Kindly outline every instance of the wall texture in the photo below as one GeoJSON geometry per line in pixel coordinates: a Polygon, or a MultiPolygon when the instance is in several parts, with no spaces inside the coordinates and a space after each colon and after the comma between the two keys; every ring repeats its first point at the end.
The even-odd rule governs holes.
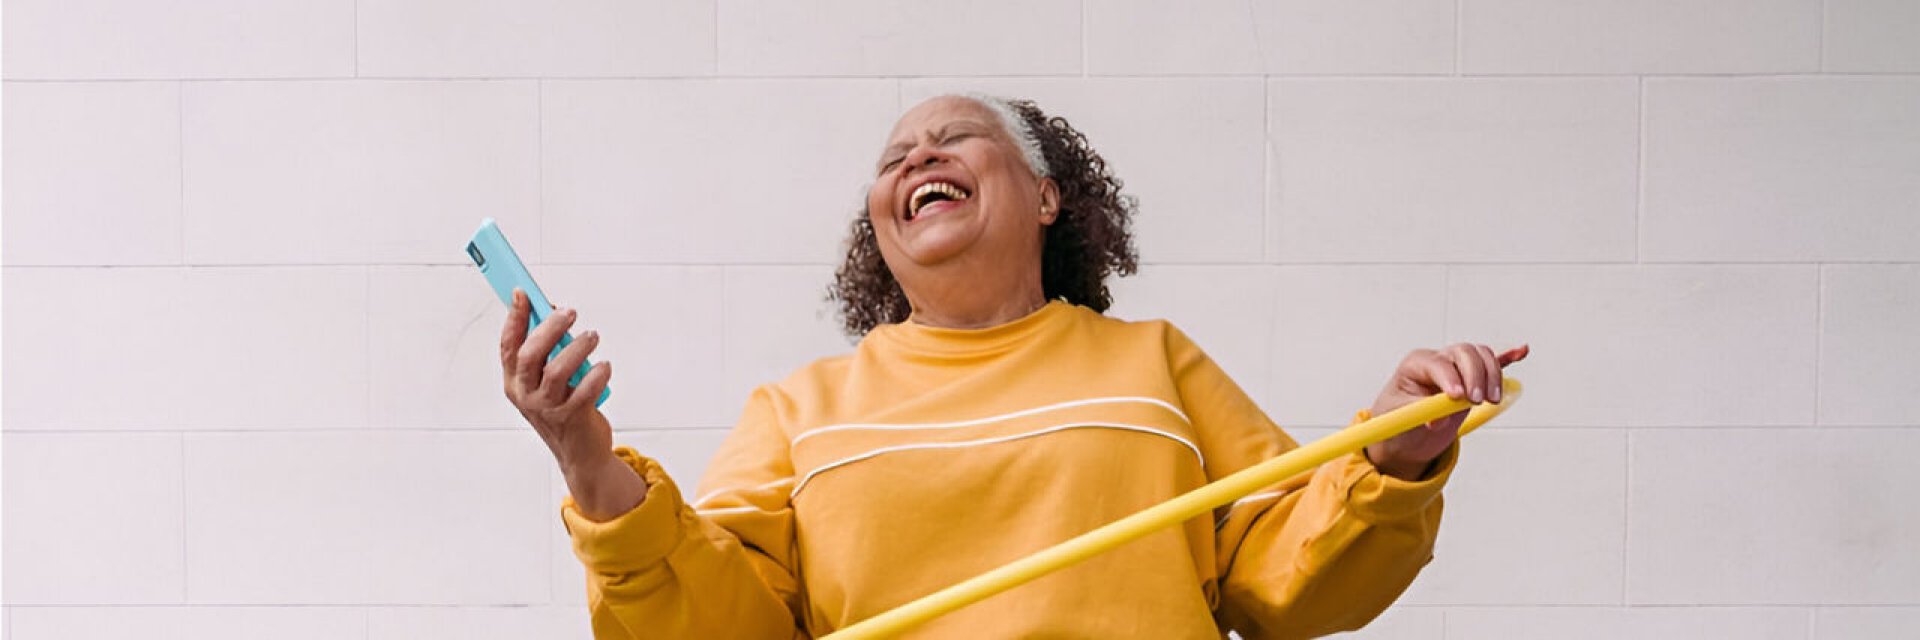
{"type": "Polygon", "coordinates": [[[1139,198],[1143,273],[1118,284],[1120,317],[1169,317],[1187,329],[1281,422],[1313,438],[1365,404],[1405,349],[1460,340],[1534,344],[1526,403],[1466,444],[1435,561],[1395,608],[1361,635],[1380,638],[1909,637],[1920,623],[1920,200],[1920,3],[1909,0],[1470,0],[1193,2],[1002,0],[956,4],[879,1],[200,0],[195,2],[7,0],[4,5],[4,623],[9,638],[584,638],[582,579],[556,517],[562,486],[544,449],[501,397],[493,349],[503,313],[459,249],[481,217],[498,217],[553,295],[607,335],[602,353],[621,364],[609,413],[626,441],[694,479],[754,385],[845,346],[820,295],[891,118],[924,96],[965,88],[1033,98],[1083,128],[1139,198]]]}

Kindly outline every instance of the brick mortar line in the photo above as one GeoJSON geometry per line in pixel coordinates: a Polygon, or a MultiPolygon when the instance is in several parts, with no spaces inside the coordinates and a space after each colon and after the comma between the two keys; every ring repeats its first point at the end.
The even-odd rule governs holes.
{"type": "Polygon", "coordinates": [[[179,225],[176,238],[179,251],[179,260],[184,264],[187,260],[187,220],[188,214],[185,193],[187,179],[185,153],[187,134],[185,124],[187,105],[186,97],[187,87],[184,82],[175,82],[177,115],[176,125],[177,165],[176,169],[179,225]]]}
{"type": "Polygon", "coordinates": [[[1622,606],[1631,605],[1630,596],[1630,545],[1632,503],[1633,431],[1629,430],[1623,434],[1623,504],[1621,528],[1622,544],[1620,554],[1621,579],[1619,600],[1622,606]]]}
{"type": "MultiPolygon", "coordinates": [[[[523,425],[506,427],[406,427],[384,428],[286,428],[218,429],[182,428],[154,429],[77,428],[73,429],[53,428],[9,428],[0,432],[9,435],[49,436],[54,435],[151,435],[155,436],[178,435],[288,435],[292,434],[311,435],[330,434],[351,435],[404,434],[498,434],[526,431],[531,428],[523,425]]],[[[730,425],[671,427],[619,427],[612,431],[617,434],[726,431],[734,427],[730,425]]]]}
{"type": "MultiPolygon", "coordinates": [[[[0,433],[11,435],[47,436],[56,435],[309,435],[329,434],[352,435],[408,434],[491,434],[516,433],[530,428],[525,426],[497,427],[297,428],[219,429],[175,428],[164,429],[112,428],[9,428],[0,433]]],[[[1553,426],[1525,425],[1510,426],[1506,430],[1538,434],[1561,432],[1611,432],[1656,433],[1717,431],[1768,432],[1810,434],[1832,433],[1836,431],[1883,432],[1920,431],[1920,424],[1868,425],[1688,425],[1634,426],[1570,424],[1553,426]]],[[[622,427],[613,429],[615,434],[630,434],[725,431],[733,429],[733,424],[695,426],[651,427],[622,427]]],[[[1288,431],[1335,431],[1348,427],[1347,423],[1290,422],[1282,425],[1288,431]]]]}
{"type": "Polygon", "coordinates": [[[1770,71],[1764,72],[1691,73],[1464,73],[1362,73],[1340,72],[1318,73],[1222,73],[1147,74],[1093,73],[1078,75],[1049,72],[1021,73],[994,72],[974,74],[902,74],[732,75],[582,75],[364,76],[292,76],[272,77],[220,76],[4,78],[1,83],[221,82],[461,82],[549,80],[554,81],[787,81],[810,80],[882,80],[893,78],[912,80],[1037,79],[1071,80],[1094,79],[1128,79],[1151,80],[1225,78],[1262,78],[1274,80],[1488,80],[1617,79],[1640,78],[1671,79],[1792,79],[1885,78],[1920,79],[1920,71],[1770,71]]]}
{"type": "Polygon", "coordinates": [[[1823,264],[1815,267],[1814,287],[1815,291],[1814,320],[1814,347],[1812,373],[1813,377],[1812,386],[1814,402],[1813,423],[1817,426],[1823,426],[1825,422],[1823,407],[1822,362],[1823,358],[1825,326],[1826,320],[1825,315],[1824,296],[1828,279],[1828,266],[1823,264]]]}
{"type": "Polygon", "coordinates": [[[180,514],[181,534],[180,559],[181,563],[180,586],[180,602],[186,603],[191,601],[190,583],[191,579],[191,567],[188,550],[188,537],[189,529],[187,519],[188,515],[188,478],[187,433],[177,433],[180,464],[179,485],[182,499],[180,514]]]}
{"type": "Polygon", "coordinates": [[[1464,0],[1454,0],[1453,6],[1454,10],[1453,21],[1454,32],[1453,53],[1453,76],[1462,76],[1465,68],[1464,61],[1464,0]]]}
{"type": "MultiPolygon", "coordinates": [[[[492,602],[467,604],[417,603],[406,602],[310,603],[214,603],[192,604],[116,603],[5,604],[8,609],[140,608],[151,609],[268,609],[277,608],[300,609],[499,609],[522,610],[549,609],[585,609],[586,604],[566,603],[508,603],[492,602]]],[[[1474,604],[1394,603],[1395,608],[1434,610],[1481,611],[1521,609],[1600,610],[1662,610],[1683,609],[1707,611],[1727,611],[1745,609],[1825,610],[1832,609],[1912,609],[1920,606],[1920,600],[1912,603],[1883,604],[1786,603],[1712,604],[1661,603],[1624,606],[1608,604],[1563,604],[1544,603],[1474,604]]]]}
{"type": "Polygon", "coordinates": [[[1634,263],[1641,263],[1644,257],[1645,229],[1644,223],[1647,193],[1647,132],[1648,104],[1646,79],[1643,77],[1636,79],[1635,192],[1633,256],[1634,263]]]}
{"type": "MultiPolygon", "coordinates": [[[[1670,261],[1648,262],[1604,261],[1570,262],[1460,262],[1438,261],[1298,262],[1141,262],[1141,268],[1189,269],[1194,268],[1318,268],[1341,267],[1368,268],[1391,267],[1536,268],[1594,268],[1613,267],[1641,269],[1719,267],[1819,267],[1842,266],[1895,267],[1920,266],[1920,259],[1901,261],[1886,260],[1773,262],[1769,261],[1670,261]]],[[[393,263],[205,263],[183,264],[6,264],[0,269],[43,270],[121,270],[334,269],[362,268],[373,269],[438,269],[471,268],[465,262],[397,262],[393,263]]],[[[716,268],[777,269],[831,268],[839,265],[831,262],[611,262],[529,261],[530,265],[540,267],[679,268],[709,269],[716,268]]]]}

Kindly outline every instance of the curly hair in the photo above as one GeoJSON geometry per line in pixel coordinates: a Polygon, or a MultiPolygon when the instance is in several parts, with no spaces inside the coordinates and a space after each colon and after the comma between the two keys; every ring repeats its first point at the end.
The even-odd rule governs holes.
{"type": "MultiPolygon", "coordinates": [[[[1110,274],[1131,275],[1137,270],[1138,255],[1132,241],[1131,220],[1138,207],[1135,197],[1121,193],[1122,182],[1113,176],[1103,158],[1092,149],[1085,136],[1060,117],[1050,117],[1029,100],[1003,100],[1037,141],[1049,175],[1059,187],[1060,207],[1055,222],[1046,228],[1041,260],[1043,295],[1104,312],[1113,302],[1105,281],[1110,274]]],[[[869,212],[863,209],[851,224],[846,255],[828,292],[828,299],[838,303],[844,331],[856,340],[880,324],[905,322],[911,312],[910,303],[881,254],[869,212]]],[[[1018,139],[1015,123],[1005,122],[1008,133],[1018,139]]]]}

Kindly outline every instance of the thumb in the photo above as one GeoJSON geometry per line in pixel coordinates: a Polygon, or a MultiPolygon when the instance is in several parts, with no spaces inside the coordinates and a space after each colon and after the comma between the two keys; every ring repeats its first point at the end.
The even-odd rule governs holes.
{"type": "Polygon", "coordinates": [[[1530,345],[1524,344],[1520,346],[1507,351],[1497,356],[1496,360],[1500,366],[1504,367],[1525,359],[1530,353],[1530,345]]]}

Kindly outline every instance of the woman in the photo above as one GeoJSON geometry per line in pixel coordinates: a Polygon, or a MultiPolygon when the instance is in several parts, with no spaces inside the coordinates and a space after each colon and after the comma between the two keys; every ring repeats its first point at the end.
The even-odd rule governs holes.
{"type": "MultiPolygon", "coordinates": [[[[561,513],[588,573],[593,629],[602,638],[806,637],[823,635],[1296,447],[1204,353],[1166,321],[1129,323],[1101,316],[1110,301],[1104,279],[1136,267],[1128,226],[1133,205],[1079,132],[1026,102],[948,95],[924,102],[901,116],[885,148],[834,288],[849,333],[863,336],[852,354],[816,361],[779,383],[757,388],[689,505],[656,462],[611,444],[609,425],[591,402],[612,375],[603,361],[573,390],[564,381],[599,342],[590,330],[551,362],[543,360],[578,314],[568,308],[528,335],[526,298],[518,296],[502,335],[506,393],[552,449],[571,491],[561,513]]],[[[1323,465],[1309,480],[1276,487],[935,620],[916,630],[917,637],[1221,637],[1229,628],[1248,638],[1301,637],[1360,627],[1389,605],[1430,558],[1460,415],[1323,465]]],[[[1463,344],[1408,354],[1370,410],[1387,411],[1434,392],[1497,402],[1503,366],[1524,357],[1524,348],[1498,357],[1485,346],[1463,344]]]]}

